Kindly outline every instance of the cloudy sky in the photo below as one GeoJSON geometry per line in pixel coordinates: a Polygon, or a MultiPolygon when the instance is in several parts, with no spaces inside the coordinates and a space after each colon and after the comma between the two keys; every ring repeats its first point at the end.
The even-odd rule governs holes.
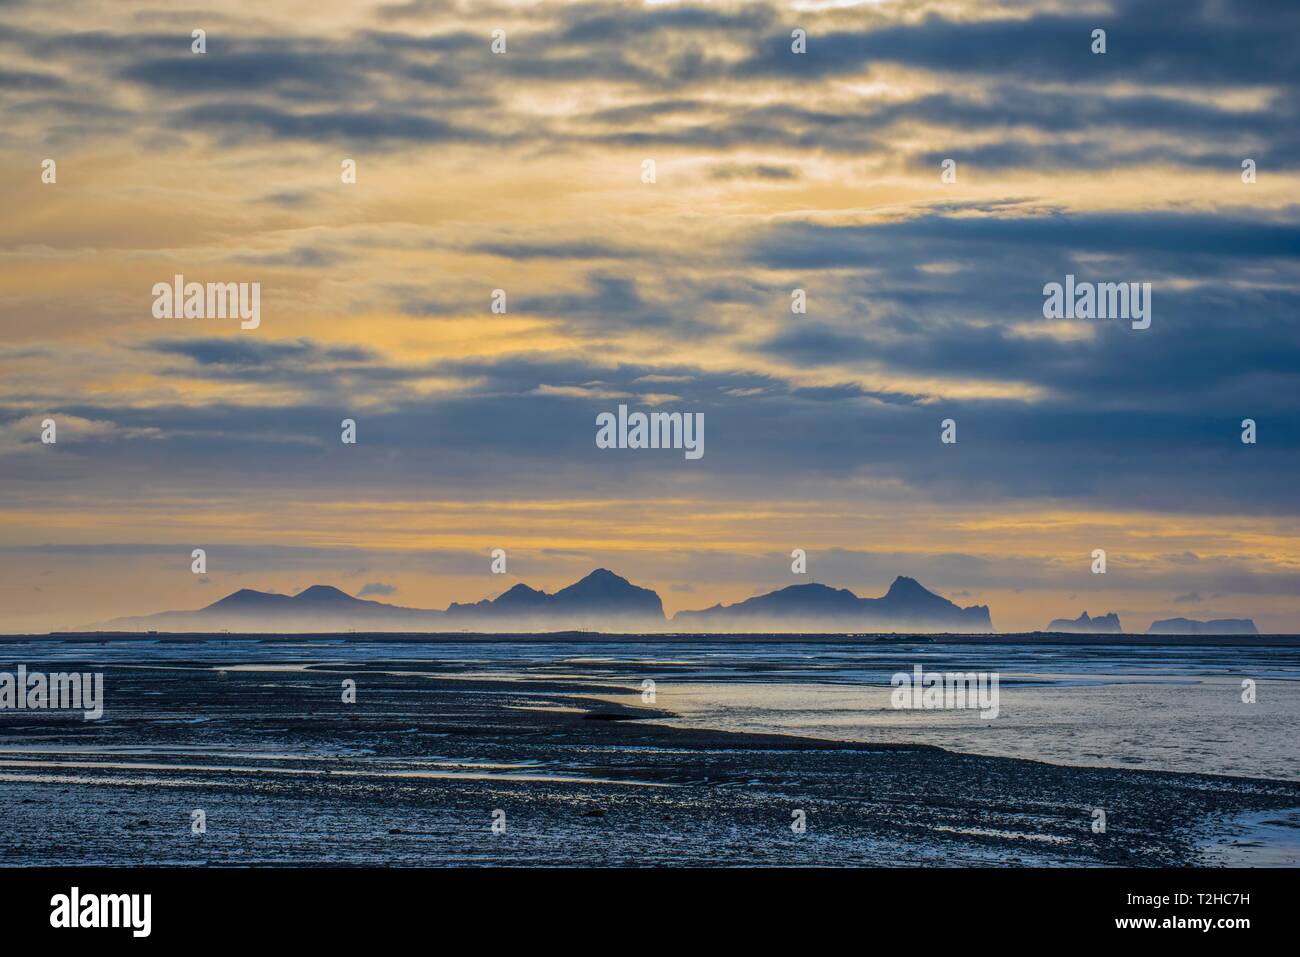
{"type": "Polygon", "coordinates": [[[988,603],[1000,630],[1039,628],[1055,616],[1118,611],[1131,631],[1161,617],[1254,616],[1261,629],[1300,631],[1300,268],[1300,9],[1292,2],[928,2],[686,3],[253,0],[209,4],[0,0],[0,631],[41,630],[210,602],[241,586],[290,592],[317,581],[423,608],[498,593],[517,580],[553,589],[602,564],[660,592],[672,612],[812,578],[874,596],[904,573],[963,604],[988,603]],[[595,416],[617,407],[705,413],[706,455],[596,448],[595,416]],[[1043,318],[1043,286],[1065,278],[1152,283],[1152,324],[1043,318]],[[180,273],[193,282],[261,282],[261,327],[242,331],[236,319],[154,319],[152,287],[180,273]],[[509,576],[489,575],[491,549],[507,550],[509,576]],[[791,549],[808,551],[809,577],[790,575],[791,549]],[[194,547],[208,550],[208,575],[190,574],[194,547]],[[341,419],[356,419],[358,444],[340,442],[341,419]],[[41,443],[42,419],[57,420],[57,445],[41,443]],[[1107,550],[1107,575],[1090,573],[1094,548],[1107,550]],[[1245,417],[1258,422],[1258,444],[1240,442],[1245,417]],[[957,444],[939,442],[943,419],[957,421],[957,444]],[[807,314],[791,314],[793,289],[806,290],[807,314]],[[492,290],[506,290],[507,313],[491,312],[492,290]],[[806,30],[807,53],[792,53],[792,30],[806,30]],[[356,161],[356,184],[341,182],[343,160],[356,161]],[[56,182],[42,183],[42,160],[56,160],[56,182]],[[1255,160],[1258,181],[1243,183],[1242,160],[1255,160]],[[1106,30],[1106,54],[1090,52],[1097,28],[1106,30]]]}

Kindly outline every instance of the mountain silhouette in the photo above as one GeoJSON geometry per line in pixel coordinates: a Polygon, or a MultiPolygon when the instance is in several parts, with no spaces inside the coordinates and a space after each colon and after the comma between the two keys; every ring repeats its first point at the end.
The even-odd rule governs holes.
{"type": "Polygon", "coordinates": [[[634,613],[655,615],[662,618],[664,614],[660,597],[652,590],[633,585],[629,581],[606,569],[599,568],[573,584],[555,593],[552,600],[560,607],[579,607],[592,610],[608,609],[617,613],[634,613]]]}
{"type": "Polygon", "coordinates": [[[1123,629],[1117,614],[1112,612],[1102,616],[1090,617],[1086,610],[1076,619],[1055,619],[1051,621],[1045,630],[1049,632],[1086,634],[1105,633],[1122,633],[1123,629]]]}
{"type": "Polygon", "coordinates": [[[1182,618],[1155,620],[1147,630],[1147,634],[1206,635],[1255,635],[1259,633],[1253,619],[1219,619],[1207,621],[1201,621],[1182,618]]]}
{"type": "Polygon", "coordinates": [[[333,586],[317,584],[291,596],[244,588],[196,611],[171,611],[145,617],[117,619],[101,627],[152,630],[230,630],[234,631],[273,630],[303,631],[352,629],[360,627],[396,630],[434,627],[441,616],[440,612],[402,607],[353,597],[333,586]]]}
{"type": "Polygon", "coordinates": [[[497,598],[490,600],[484,600],[474,605],[458,605],[454,603],[448,610],[449,614],[453,609],[464,608],[491,607],[499,609],[513,609],[527,610],[542,607],[547,603],[550,597],[545,592],[533,588],[523,583],[518,583],[497,598]]]}
{"type": "Polygon", "coordinates": [[[218,610],[237,612],[283,607],[294,599],[289,596],[273,593],[267,593],[245,588],[231,594],[207,607],[203,611],[218,610]]]}
{"type": "Polygon", "coordinates": [[[450,620],[473,619],[513,620],[522,618],[559,619],[566,622],[566,627],[601,627],[601,622],[635,620],[645,625],[662,624],[664,617],[661,599],[655,591],[634,585],[610,570],[601,568],[551,595],[520,583],[496,598],[471,604],[451,604],[445,614],[450,620]]]}
{"type": "Polygon", "coordinates": [[[514,629],[531,630],[662,628],[665,621],[661,600],[656,592],[635,585],[607,569],[598,569],[552,595],[518,582],[500,596],[470,604],[453,603],[445,612],[405,607],[356,598],[333,586],[316,583],[293,596],[244,588],[195,611],[170,611],[148,616],[118,619],[90,628],[98,630],[235,631],[336,631],[340,630],[433,631],[514,629]]]}
{"type": "Polygon", "coordinates": [[[555,631],[559,630],[654,631],[712,630],[857,631],[917,630],[984,633],[993,629],[987,606],[959,607],[907,577],[898,577],[881,598],[860,598],[851,591],[815,583],[790,586],[732,605],[678,613],[669,624],[659,595],[601,567],[573,583],[551,594],[518,582],[497,597],[472,603],[452,603],[445,611],[410,608],[357,598],[333,586],[317,583],[292,596],[244,588],[195,611],[171,611],[142,617],[122,618],[89,627],[85,630],[150,631],[240,631],[285,632],[358,630],[395,631],[555,631]]]}
{"type": "Polygon", "coordinates": [[[861,598],[851,591],[814,583],[790,586],[728,606],[718,605],[701,611],[679,612],[673,619],[674,625],[724,630],[777,628],[799,625],[801,630],[845,630],[849,631],[922,630],[958,632],[981,632],[993,630],[988,606],[962,607],[926,589],[914,579],[901,576],[894,580],[886,594],[879,598],[861,598]]]}

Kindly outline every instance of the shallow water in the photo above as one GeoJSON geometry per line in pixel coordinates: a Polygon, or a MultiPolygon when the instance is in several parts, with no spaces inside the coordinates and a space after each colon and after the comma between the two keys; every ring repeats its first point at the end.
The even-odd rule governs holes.
{"type": "Polygon", "coordinates": [[[360,642],[337,640],[274,642],[218,639],[184,644],[148,640],[96,643],[35,641],[0,644],[0,669],[69,659],[185,667],[185,659],[229,661],[223,668],[291,674],[311,664],[401,660],[440,677],[548,680],[610,686],[612,700],[634,706],[642,703],[642,681],[655,681],[655,707],[677,713],[675,723],[723,730],[790,733],[838,740],[927,743],[976,754],[1030,758],[1063,764],[1182,771],[1300,780],[1300,647],[1073,645],[989,645],[934,642],[805,641],[742,643],[731,640],[637,640],[360,642]],[[895,710],[890,703],[890,677],[918,665],[929,671],[998,672],[1000,715],[987,721],[971,710],[895,710]],[[1256,682],[1256,702],[1242,703],[1242,680],[1256,682]]]}
{"type": "Polygon", "coordinates": [[[489,640],[259,642],[223,639],[181,644],[146,640],[95,643],[32,641],[0,644],[0,668],[75,660],[185,668],[189,661],[223,661],[223,671],[267,670],[279,679],[320,663],[403,662],[440,678],[545,680],[610,686],[609,699],[630,706],[642,705],[642,682],[655,681],[655,707],[677,713],[671,723],[729,731],[788,733],[836,740],[932,744],[968,753],[1036,759],[1067,765],[1122,767],[1300,780],[1300,647],[1093,645],[1012,645],[854,640],[760,642],[647,638],[549,641],[489,640]],[[972,710],[896,710],[890,703],[890,677],[917,665],[929,671],[996,672],[999,676],[999,715],[988,721],[972,710]],[[1255,681],[1256,702],[1242,702],[1242,681],[1255,681]]]}
{"type": "MultiPolygon", "coordinates": [[[[1074,677],[1001,672],[999,715],[988,721],[973,710],[895,710],[891,705],[889,687],[805,684],[691,683],[659,685],[656,704],[681,716],[669,723],[736,731],[775,731],[829,739],[885,743],[928,743],[967,753],[1026,758],[1068,765],[1136,768],[1300,780],[1300,747],[1297,743],[1300,685],[1292,679],[1258,683],[1256,704],[1243,704],[1240,683],[1235,677],[1212,675],[1162,684],[1143,677],[1115,675],[1095,684],[1079,684],[1074,677]]],[[[613,698],[629,705],[640,700],[636,694],[613,698]]]]}
{"type": "Polygon", "coordinates": [[[9,814],[0,831],[0,859],[16,863],[576,863],[890,864],[895,862],[1168,865],[1208,861],[1273,864],[1292,860],[1295,829],[1286,824],[1299,797],[1295,764],[1300,655],[1297,647],[1041,646],[893,641],[682,639],[348,641],[0,641],[0,670],[104,670],[104,718],[0,711],[0,786],[9,814]],[[1000,715],[989,722],[970,711],[899,711],[890,707],[890,676],[919,664],[932,671],[998,671],[1000,715]],[[860,741],[938,744],[950,750],[825,748],[789,738],[764,741],[699,728],[860,741]],[[1271,782],[1147,775],[1134,769],[1194,770],[1276,779],[1271,782]],[[497,842],[487,826],[496,808],[508,809],[511,839],[497,842]],[[200,841],[188,829],[191,810],[206,808],[213,825],[200,841]],[[796,840],[790,830],[791,808],[804,809],[815,826],[796,840]],[[1110,811],[1111,830],[1098,837],[1089,829],[1096,806],[1110,811]],[[1011,764],[958,753],[1037,758],[1050,764],[1011,764]],[[339,702],[344,677],[358,681],[358,704],[339,702]],[[634,722],[606,700],[648,711],[649,722],[634,722]],[[1257,681],[1258,703],[1241,703],[1242,677],[1257,681]],[[642,701],[647,681],[654,681],[654,702],[642,701]],[[58,835],[53,851],[34,836],[58,835]]]}
{"type": "Polygon", "coordinates": [[[1214,866],[1237,867],[1300,867],[1300,808],[1284,811],[1253,811],[1231,817],[1225,822],[1226,830],[1207,843],[1204,850],[1206,862],[1214,866]]]}

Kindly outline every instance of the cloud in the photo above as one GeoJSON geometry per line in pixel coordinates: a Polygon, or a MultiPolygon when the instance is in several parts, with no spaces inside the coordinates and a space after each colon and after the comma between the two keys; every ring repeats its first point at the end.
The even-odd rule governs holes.
{"type": "Polygon", "coordinates": [[[288,340],[262,340],[250,338],[203,338],[199,339],[156,340],[143,347],[162,355],[183,356],[202,366],[237,368],[293,367],[314,364],[363,363],[373,358],[375,354],[369,350],[359,346],[327,347],[308,339],[288,340]]]}
{"type": "MultiPolygon", "coordinates": [[[[966,162],[987,167],[1061,166],[1110,167],[1119,164],[1235,165],[1237,145],[1267,156],[1273,169],[1295,168],[1298,142],[1294,89],[1300,61],[1286,30],[1297,25],[1296,10],[1275,2],[1232,13],[1213,0],[1185,3],[1175,24],[1154,0],[1121,0],[1105,15],[1062,15],[1050,4],[1001,19],[975,11],[899,19],[889,7],[801,11],[810,42],[807,54],[791,53],[789,17],[777,3],[637,5],[603,2],[514,8],[435,5],[437,32],[395,31],[386,22],[429,15],[391,5],[339,34],[313,34],[269,4],[256,37],[240,30],[237,20],[210,34],[208,54],[193,56],[183,35],[105,27],[70,34],[57,20],[30,17],[0,33],[0,47],[35,59],[41,66],[5,68],[0,77],[10,112],[62,125],[44,137],[116,135],[123,120],[166,139],[181,134],[227,144],[264,140],[363,143],[378,151],[436,145],[498,145],[535,152],[589,149],[591,144],[724,150],[763,147],[933,164],[937,151],[914,152],[917,126],[938,128],[966,162]],[[586,114],[540,112],[516,105],[514,90],[539,86],[620,89],[586,114]],[[849,78],[873,82],[881,68],[920,71],[914,94],[887,98],[848,96],[837,85],[849,78]],[[1208,103],[1197,95],[1208,87],[1264,90],[1268,104],[1208,103]],[[509,53],[494,57],[486,39],[490,26],[511,22],[509,53]],[[1109,33],[1108,54],[1091,54],[1091,33],[1101,19],[1109,33]],[[1065,132],[1087,140],[1060,143],[1065,132]],[[80,103],[76,125],[65,125],[80,103]]],[[[716,163],[715,178],[790,182],[790,163],[716,163]]]]}
{"type": "Polygon", "coordinates": [[[357,597],[364,598],[372,595],[383,596],[389,596],[395,594],[399,588],[395,585],[375,582],[365,584],[358,592],[357,597]]]}
{"type": "Polygon", "coordinates": [[[248,254],[232,257],[232,261],[240,264],[262,266],[313,269],[331,266],[347,260],[348,256],[337,251],[313,247],[303,246],[282,252],[254,255],[248,254]]]}
{"type": "Polygon", "coordinates": [[[332,109],[298,112],[256,106],[233,100],[207,103],[182,111],[172,125],[201,129],[205,128],[274,136],[281,139],[328,140],[352,142],[370,142],[379,145],[396,141],[431,143],[466,143],[485,142],[495,137],[481,131],[457,126],[439,119],[397,109],[386,110],[350,111],[332,109]]]}
{"type": "Polygon", "coordinates": [[[485,242],[468,247],[471,251],[513,260],[550,259],[572,259],[583,260],[606,259],[631,259],[641,254],[636,250],[600,240],[572,242],[557,241],[545,242],[538,241],[526,242],[485,242]]]}
{"type": "MultiPolygon", "coordinates": [[[[370,569],[368,553],[318,555],[308,546],[327,537],[394,534],[385,511],[398,500],[450,496],[479,527],[487,521],[572,564],[607,558],[574,531],[575,516],[602,516],[598,540],[656,562],[641,535],[672,530],[668,506],[632,516],[625,501],[691,502],[688,529],[717,516],[712,540],[779,556],[762,520],[813,505],[784,525],[834,538],[862,511],[933,510],[929,521],[898,532],[915,550],[827,559],[845,584],[885,579],[904,564],[975,594],[1017,581],[1079,589],[1068,573],[1038,574],[1039,555],[999,565],[997,543],[934,552],[949,532],[1023,512],[1183,523],[1150,567],[1126,569],[1164,609],[1171,595],[1276,593],[1300,460],[1300,209],[1293,197],[1300,153],[1294,4],[1185,3],[1172,21],[1164,3],[1120,0],[1091,12],[1050,0],[1008,7],[954,4],[822,4],[797,11],[809,53],[790,53],[790,9],[777,3],[393,3],[305,21],[293,5],[267,0],[252,18],[212,15],[207,55],[190,55],[186,14],[124,0],[111,5],[0,4],[0,164],[26,182],[0,228],[5,374],[0,380],[1,518],[39,544],[76,522],[106,547],[123,536],[110,519],[224,533],[230,522],[274,526],[285,500],[320,507],[290,532],[303,551],[248,548],[225,556],[284,580],[403,581],[400,560],[370,569]],[[254,335],[198,323],[150,323],[145,295],[154,278],[232,266],[265,268],[268,318],[254,335]],[[596,449],[594,416],[617,402],[703,412],[709,441],[703,461],[596,449]],[[1153,327],[1143,333],[1116,323],[1043,320],[1042,286],[1065,277],[1153,283],[1153,327]],[[1272,554],[1225,555],[1204,529],[1223,520],[1274,523],[1272,554]],[[511,504],[541,499],[573,510],[512,520],[511,504]],[[36,185],[33,155],[59,158],[58,188],[36,185]],[[489,290],[509,289],[509,315],[486,314],[489,290]],[[59,418],[60,445],[39,445],[39,420],[59,418]],[[338,182],[342,157],[360,159],[359,183],[338,182]],[[938,161],[958,159],[959,183],[938,183],[938,161]],[[659,161],[659,183],[638,183],[641,159],[659,161]],[[1108,54],[1088,52],[1093,27],[1108,29],[1108,54]],[[490,29],[508,29],[509,53],[491,54],[490,29]],[[939,422],[957,420],[959,444],[939,444],[939,422]],[[1240,444],[1243,417],[1259,422],[1259,444],[1240,444]],[[358,445],[338,441],[343,417],[358,421],[358,445]],[[1259,161],[1259,183],[1239,181],[1245,156],[1259,161]],[[808,292],[808,314],[789,312],[794,287],[808,292]]],[[[35,552],[40,560],[114,563],[108,552],[35,552]]],[[[1044,551],[1062,547],[1048,518],[1036,533],[1044,551]]],[[[745,565],[745,588],[770,573],[745,565]]]]}
{"type": "Polygon", "coordinates": [[[1300,254],[1300,209],[1294,209],[1289,220],[1277,221],[1266,215],[1240,216],[1158,211],[1061,215],[981,216],[949,216],[925,215],[879,224],[838,226],[807,222],[780,223],[750,243],[749,256],[753,263],[777,269],[833,269],[878,264],[882,257],[900,259],[900,244],[928,245],[930,259],[942,259],[951,248],[967,260],[991,247],[995,257],[1003,251],[1026,249],[1038,251],[1038,258],[1095,253],[1116,257],[1143,255],[1161,264],[1187,265],[1187,257],[1200,257],[1221,263],[1241,259],[1296,259],[1300,254]]]}
{"type": "Polygon", "coordinates": [[[774,164],[721,164],[711,168],[709,172],[710,177],[717,180],[750,179],[774,181],[792,181],[800,178],[800,172],[793,167],[774,164]]]}
{"type": "Polygon", "coordinates": [[[71,447],[88,454],[97,444],[132,442],[136,440],[163,440],[165,436],[161,429],[149,425],[129,426],[101,417],[89,417],[53,410],[49,413],[8,418],[0,412],[0,456],[18,452],[58,454],[71,447]],[[42,437],[49,419],[54,423],[54,442],[45,444],[42,437]]]}
{"type": "Polygon", "coordinates": [[[1177,21],[1166,18],[1167,7],[1156,0],[1117,0],[1106,13],[1064,16],[1051,12],[1034,12],[1017,19],[946,19],[932,15],[906,23],[880,24],[810,36],[808,55],[791,54],[788,31],[769,36],[760,49],[736,68],[737,75],[752,77],[770,75],[810,78],[857,73],[878,61],[969,77],[1032,77],[1038,82],[1059,81],[1085,85],[1112,82],[1118,73],[1125,82],[1146,84],[1253,85],[1269,82],[1292,83],[1300,70],[1300,58],[1286,31],[1300,27],[1300,12],[1284,2],[1267,2],[1242,12],[1211,0],[1193,0],[1180,6],[1177,21]],[[1107,53],[1091,53],[1091,33],[1100,26],[1107,30],[1107,53]]]}

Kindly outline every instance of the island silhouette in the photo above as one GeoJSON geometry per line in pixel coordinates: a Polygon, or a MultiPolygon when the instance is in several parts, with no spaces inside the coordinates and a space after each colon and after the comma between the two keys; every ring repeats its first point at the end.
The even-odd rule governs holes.
{"type": "MultiPolygon", "coordinates": [[[[243,588],[205,607],[115,619],[84,626],[76,632],[192,632],[289,633],[358,631],[459,633],[593,631],[613,633],[918,633],[985,634],[995,632],[988,605],[959,606],[907,576],[897,576],[882,597],[861,597],[850,590],[815,582],[786,586],[734,603],[666,615],[659,593],[599,567],[574,583],[550,593],[519,581],[497,596],[466,603],[453,602],[443,610],[414,608],[356,597],[332,585],[315,584],[293,595],[243,588]]],[[[1153,621],[1147,635],[1255,635],[1259,632],[1250,617],[1203,621],[1177,618],[1153,621]]],[[[1125,634],[1117,613],[1091,618],[1086,611],[1076,619],[1055,618],[1042,633],[1082,635],[1125,634]]]]}
{"type": "Polygon", "coordinates": [[[666,616],[659,595],[607,569],[597,568],[581,579],[551,594],[519,582],[498,596],[471,603],[453,603],[444,610],[412,608],[358,598],[330,585],[315,584],[292,596],[243,588],[205,607],[190,611],[168,611],[145,616],[122,618],[89,626],[85,630],[114,631],[180,631],[299,632],[367,629],[386,631],[533,631],[588,630],[636,632],[770,630],[800,632],[897,631],[981,633],[993,631],[989,608],[981,605],[964,608],[926,589],[914,579],[899,575],[882,598],[863,598],[846,589],[815,583],[787,586],[738,603],[666,616]]]}

